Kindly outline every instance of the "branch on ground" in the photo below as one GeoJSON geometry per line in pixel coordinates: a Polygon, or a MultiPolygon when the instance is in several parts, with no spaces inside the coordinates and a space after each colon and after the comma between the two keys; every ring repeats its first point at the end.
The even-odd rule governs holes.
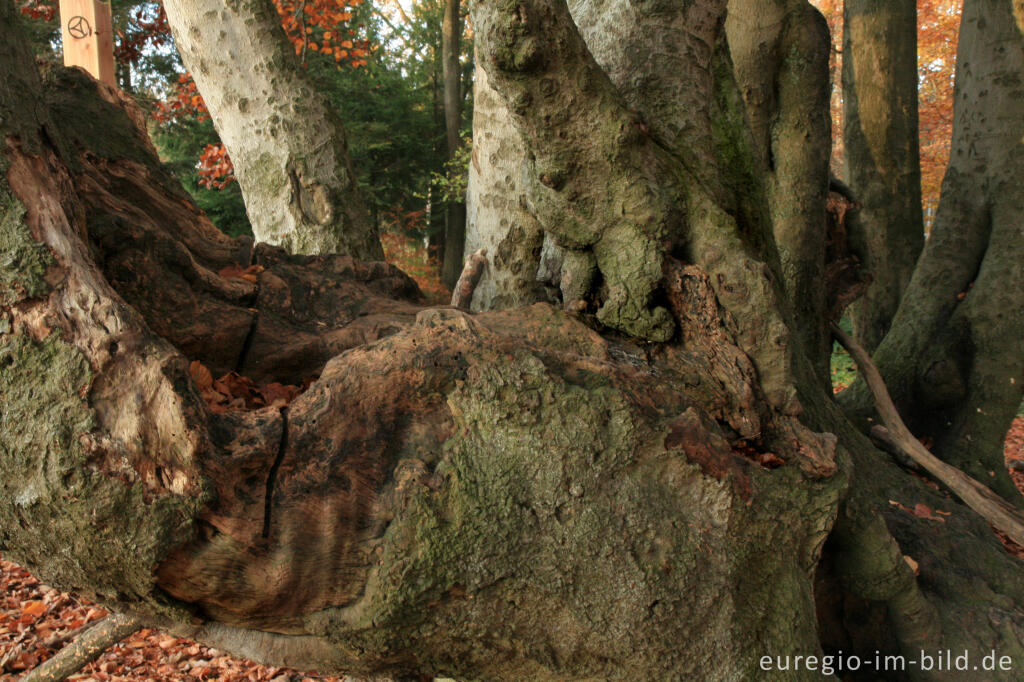
{"type": "Polygon", "coordinates": [[[889,394],[881,375],[864,348],[832,322],[831,331],[837,341],[851,353],[872,394],[876,408],[887,432],[883,434],[879,428],[874,431],[902,451],[937,479],[971,508],[998,530],[1004,533],[1019,544],[1024,544],[1024,515],[985,486],[958,469],[940,460],[931,453],[916,439],[903,422],[889,394]]]}
{"type": "Polygon", "coordinates": [[[22,678],[22,682],[61,682],[77,672],[104,653],[107,649],[142,627],[141,623],[133,617],[114,613],[90,627],[76,640],[62,649],[57,654],[29,672],[22,678]]]}

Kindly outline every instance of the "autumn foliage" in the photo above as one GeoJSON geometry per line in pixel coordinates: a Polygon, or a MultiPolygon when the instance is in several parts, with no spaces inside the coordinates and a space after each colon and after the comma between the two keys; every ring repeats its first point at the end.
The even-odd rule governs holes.
{"type": "Polygon", "coordinates": [[[942,182],[950,155],[953,124],[954,76],[962,0],[923,0],[918,2],[919,111],[921,150],[922,196],[926,220],[930,223],[938,205],[942,182]]]}
{"type": "Polygon", "coordinates": [[[57,12],[57,5],[56,0],[23,0],[17,4],[22,14],[33,19],[47,21],[55,19],[57,12]]]}
{"type": "Polygon", "coordinates": [[[344,3],[333,0],[274,0],[284,29],[297,54],[304,57],[308,52],[316,52],[333,57],[335,61],[349,60],[349,64],[354,67],[365,66],[370,47],[367,41],[356,40],[356,32],[350,23],[353,17],[352,10],[364,0],[348,0],[344,3]]]}
{"type": "MultiPolygon", "coordinates": [[[[372,47],[369,42],[358,38],[357,29],[353,24],[353,10],[365,0],[274,0],[285,33],[304,63],[310,54],[317,53],[330,57],[338,64],[356,68],[365,66],[372,47]]],[[[116,30],[115,59],[121,64],[130,64],[138,60],[145,50],[165,47],[173,43],[164,8],[160,5],[155,12],[142,4],[128,9],[127,15],[116,30]]],[[[188,118],[203,121],[209,119],[209,113],[190,74],[181,73],[170,95],[156,104],[153,115],[155,122],[162,123],[188,118]]],[[[211,189],[223,189],[235,181],[233,166],[224,146],[219,143],[207,145],[197,163],[200,184],[211,189]]],[[[24,0],[19,3],[21,13],[33,19],[51,22],[57,18],[57,0],[24,0]]]]}

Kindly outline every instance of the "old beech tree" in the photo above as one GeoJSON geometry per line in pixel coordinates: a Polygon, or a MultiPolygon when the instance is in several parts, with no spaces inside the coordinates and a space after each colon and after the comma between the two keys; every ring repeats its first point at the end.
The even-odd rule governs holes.
{"type": "MultiPolygon", "coordinates": [[[[341,128],[295,68],[269,0],[165,1],[178,45],[230,150],[263,243],[221,235],[160,166],[134,106],[77,70],[38,74],[9,0],[0,0],[0,548],[54,585],[78,591],[148,623],[256,659],[322,671],[477,679],[763,679],[761,656],[898,653],[945,649],[1012,656],[1014,668],[985,679],[1018,679],[1024,660],[1024,569],[977,514],[905,469],[864,435],[872,402],[858,387],[839,406],[828,389],[828,322],[866,281],[850,269],[843,233],[828,225],[828,34],[823,18],[804,0],[573,0],[474,1],[471,5],[478,68],[467,252],[486,246],[489,261],[471,311],[423,307],[411,279],[372,258],[379,254],[351,179],[341,128]],[[314,383],[290,404],[214,413],[201,397],[188,369],[198,359],[217,376],[233,370],[258,382],[314,383]],[[939,519],[914,517],[892,502],[944,511],[939,519]],[[229,276],[252,265],[262,266],[255,279],[229,276]]],[[[876,358],[915,433],[934,439],[936,452],[1020,504],[999,459],[999,443],[1023,395],[1024,279],[1024,8],[1018,0],[965,0],[952,160],[936,225],[876,358]]],[[[857,101],[869,148],[877,117],[864,87],[857,101]]],[[[856,12],[882,11],[886,3],[857,2],[856,12]]]]}

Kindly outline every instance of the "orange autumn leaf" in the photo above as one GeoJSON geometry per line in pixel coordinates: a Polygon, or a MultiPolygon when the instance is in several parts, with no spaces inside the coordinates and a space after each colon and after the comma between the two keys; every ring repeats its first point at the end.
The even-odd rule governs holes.
{"type": "Polygon", "coordinates": [[[209,370],[197,360],[190,363],[190,374],[198,389],[202,392],[211,388],[213,383],[213,379],[209,370]]]}

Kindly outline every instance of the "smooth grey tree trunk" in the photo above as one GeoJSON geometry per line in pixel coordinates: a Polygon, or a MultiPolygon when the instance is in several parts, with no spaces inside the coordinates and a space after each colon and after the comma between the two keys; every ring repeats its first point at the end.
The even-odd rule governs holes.
{"type": "Polygon", "coordinates": [[[473,126],[473,149],[470,163],[467,196],[467,220],[466,253],[473,253],[482,248],[487,249],[488,262],[473,296],[472,309],[477,310],[491,310],[517,307],[544,300],[545,294],[537,276],[542,244],[544,240],[543,230],[526,208],[521,182],[525,143],[519,132],[512,124],[510,112],[490,84],[488,72],[492,67],[477,55],[474,85],[473,126]]]}
{"type": "Polygon", "coordinates": [[[232,160],[256,240],[281,246],[296,254],[344,253],[360,258],[383,259],[383,251],[361,196],[348,153],[342,124],[300,66],[271,0],[249,0],[212,5],[194,0],[169,0],[164,5],[178,50],[205,101],[218,132],[232,160]]]}

